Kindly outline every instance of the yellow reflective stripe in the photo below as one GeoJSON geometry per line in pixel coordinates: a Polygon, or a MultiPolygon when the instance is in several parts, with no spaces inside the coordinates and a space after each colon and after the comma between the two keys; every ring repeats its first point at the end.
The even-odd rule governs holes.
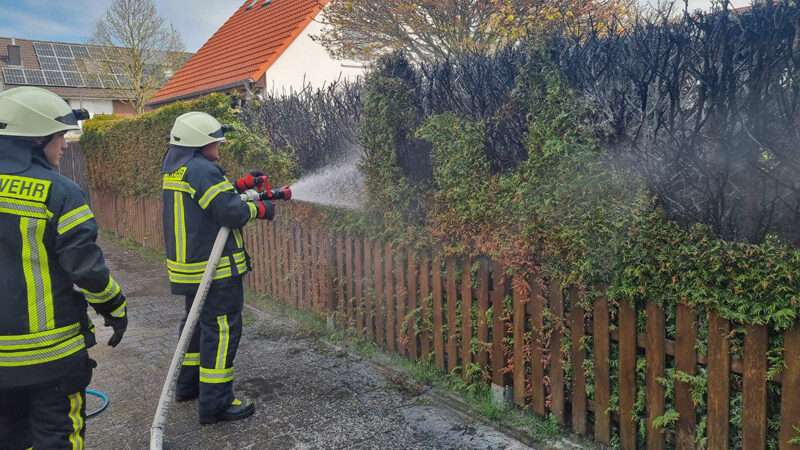
{"type": "Polygon", "coordinates": [[[70,410],[68,416],[71,420],[73,428],[73,432],[69,436],[69,440],[72,445],[72,450],[82,450],[84,447],[84,442],[81,433],[84,427],[84,420],[81,413],[83,406],[83,392],[76,392],[76,393],[69,395],[70,405],[70,410]]]}
{"type": "Polygon", "coordinates": [[[73,338],[55,346],[42,349],[28,351],[8,352],[0,352],[0,367],[15,367],[33,365],[51,361],[63,358],[73,354],[86,347],[82,334],[73,338]]]}
{"type": "Polygon", "coordinates": [[[244,248],[244,245],[242,235],[240,230],[238,229],[237,229],[232,230],[232,232],[238,249],[239,248],[244,248]]]}
{"type": "Polygon", "coordinates": [[[249,202],[247,204],[250,210],[250,217],[249,221],[255,220],[258,214],[258,208],[255,203],[249,202]]]}
{"type": "Polygon", "coordinates": [[[94,217],[94,216],[87,204],[82,206],[71,211],[61,217],[58,222],[57,230],[58,234],[63,234],[84,222],[94,217]]]}
{"type": "Polygon", "coordinates": [[[209,205],[212,200],[221,192],[234,189],[229,181],[225,180],[209,188],[203,195],[200,199],[198,203],[202,209],[206,209],[209,205]]]}
{"type": "Polygon", "coordinates": [[[117,296],[120,292],[121,288],[111,276],[109,276],[109,281],[103,291],[99,292],[91,292],[85,289],[81,289],[87,301],[91,303],[103,303],[111,300],[117,296]]]}
{"type": "Polygon", "coordinates": [[[54,345],[67,339],[74,337],[80,333],[80,323],[76,323],[71,325],[51,330],[29,334],[0,336],[0,352],[24,349],[32,349],[54,345]]]}
{"type": "MultiPolygon", "coordinates": [[[[193,263],[180,262],[167,259],[167,269],[182,272],[196,272],[201,273],[204,271],[208,261],[204,261],[193,263]]],[[[245,253],[241,251],[233,254],[234,262],[239,263],[245,261],[245,253]]],[[[226,257],[221,260],[217,267],[218,268],[227,267],[230,263],[229,258],[226,257]]]]}
{"type": "Polygon", "coordinates": [[[0,213],[5,213],[19,216],[36,218],[41,219],[48,219],[49,217],[46,205],[42,203],[0,197],[0,213]]]}
{"type": "Polygon", "coordinates": [[[23,271],[26,282],[26,289],[28,304],[29,328],[31,332],[51,330],[55,327],[51,281],[49,271],[49,262],[47,252],[43,243],[46,220],[23,217],[20,221],[20,228],[22,239],[22,259],[23,271]]]}
{"type": "Polygon", "coordinates": [[[199,366],[200,364],[200,353],[186,353],[183,361],[182,365],[187,366],[199,366]]]}
{"type": "Polygon", "coordinates": [[[117,318],[121,318],[125,317],[126,312],[125,307],[126,309],[126,299],[120,306],[110,313],[111,316],[117,318]]]}
{"type": "MultiPolygon", "coordinates": [[[[169,277],[171,282],[176,283],[196,284],[201,282],[203,274],[202,272],[198,273],[185,273],[177,271],[168,270],[169,277]]],[[[213,279],[216,280],[227,278],[233,275],[231,268],[228,266],[216,270],[215,275],[213,279]]],[[[241,262],[236,265],[239,274],[243,274],[247,269],[246,262],[241,262]]]]}
{"type": "Polygon", "coordinates": [[[217,320],[219,329],[219,339],[216,360],[216,369],[224,369],[226,365],[227,354],[229,342],[229,328],[227,319],[227,315],[217,316],[217,320]]]}
{"type": "Polygon", "coordinates": [[[220,383],[225,383],[233,381],[234,377],[234,369],[233,367],[225,369],[210,369],[200,366],[200,382],[217,384],[220,383]]]}
{"type": "Polygon", "coordinates": [[[176,252],[176,260],[179,262],[186,262],[186,233],[185,214],[183,196],[182,192],[174,192],[174,225],[176,252]]]}
{"type": "Polygon", "coordinates": [[[180,181],[169,181],[165,179],[162,184],[162,188],[166,190],[170,190],[182,192],[185,192],[193,196],[195,195],[196,191],[188,182],[180,181]]]}
{"type": "Polygon", "coordinates": [[[51,182],[47,180],[9,175],[0,175],[0,196],[12,197],[18,199],[45,202],[47,198],[49,189],[51,182]]]}

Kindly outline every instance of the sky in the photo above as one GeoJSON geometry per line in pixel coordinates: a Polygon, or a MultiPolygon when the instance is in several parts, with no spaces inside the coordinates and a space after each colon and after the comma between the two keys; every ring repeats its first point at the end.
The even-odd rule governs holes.
{"type": "MultiPolygon", "coordinates": [[[[11,37],[38,40],[46,40],[81,43],[87,41],[96,20],[101,17],[111,0],[0,0],[0,37],[11,37]]],[[[245,0],[154,0],[162,16],[173,23],[181,34],[188,50],[195,53],[227,19],[243,4],[245,0]]]]}
{"type": "MultiPolygon", "coordinates": [[[[91,32],[93,23],[102,15],[112,0],[0,0],[0,37],[12,37],[37,40],[46,40],[81,43],[86,42],[91,32]]],[[[211,36],[244,2],[243,0],[155,0],[161,15],[173,23],[182,35],[188,51],[196,52],[211,36]]],[[[689,0],[690,9],[705,9],[710,6],[711,0],[689,0]]],[[[733,7],[746,6],[750,0],[731,0],[733,7]]]]}

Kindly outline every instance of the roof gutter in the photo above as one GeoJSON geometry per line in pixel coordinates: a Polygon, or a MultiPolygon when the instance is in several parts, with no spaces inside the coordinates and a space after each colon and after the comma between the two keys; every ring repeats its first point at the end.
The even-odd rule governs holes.
{"type": "Polygon", "coordinates": [[[165,104],[181,100],[184,100],[198,97],[206,94],[235,88],[243,86],[246,92],[250,91],[250,87],[255,81],[251,78],[246,78],[248,79],[210,88],[164,99],[147,103],[147,106],[154,107],[161,106],[165,104]]]}

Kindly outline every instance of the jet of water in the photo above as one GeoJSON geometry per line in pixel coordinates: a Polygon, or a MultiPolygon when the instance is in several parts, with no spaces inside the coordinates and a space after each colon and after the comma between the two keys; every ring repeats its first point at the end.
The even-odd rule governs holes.
{"type": "Polygon", "coordinates": [[[298,200],[323,205],[340,207],[350,209],[359,209],[363,206],[365,195],[363,177],[357,167],[364,151],[359,147],[354,147],[352,151],[328,165],[304,176],[291,186],[293,200],[298,200]]]}

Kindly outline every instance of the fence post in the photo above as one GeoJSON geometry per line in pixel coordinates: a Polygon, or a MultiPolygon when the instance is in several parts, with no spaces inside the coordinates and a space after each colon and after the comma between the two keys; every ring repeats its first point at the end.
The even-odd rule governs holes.
{"type": "MultiPolygon", "coordinates": [[[[676,340],[675,369],[691,376],[695,375],[697,362],[696,351],[695,347],[697,334],[696,315],[688,305],[678,304],[676,310],[676,340]]],[[[675,382],[675,409],[679,416],[676,426],[676,449],[681,450],[690,450],[695,448],[696,412],[691,393],[692,387],[690,383],[680,381],[676,377],[675,382]]]]}
{"type": "Polygon", "coordinates": [[[787,450],[791,448],[795,449],[799,447],[788,442],[797,436],[794,427],[800,427],[800,381],[800,327],[797,326],[785,332],[784,339],[784,359],[786,367],[783,373],[781,399],[781,405],[780,450],[787,450]]]}
{"type": "Polygon", "coordinates": [[[767,388],[766,383],[767,361],[766,356],[768,348],[768,332],[765,325],[746,325],[746,334],[744,340],[743,395],[743,402],[742,406],[743,414],[742,432],[743,438],[743,448],[752,449],[766,449],[767,403],[767,388]]]}
{"type": "Polygon", "coordinates": [[[730,332],[730,322],[714,314],[709,314],[708,349],[708,384],[707,441],[709,450],[723,450],[729,448],[729,407],[730,385],[730,345],[727,338],[730,332]]]}
{"type": "Polygon", "coordinates": [[[609,366],[610,350],[609,317],[608,298],[602,293],[594,300],[593,324],[594,360],[595,382],[595,401],[594,405],[595,423],[595,439],[604,444],[610,443],[611,435],[611,418],[608,410],[611,392],[610,387],[610,373],[609,366]]]}
{"type": "Polygon", "coordinates": [[[637,317],[635,306],[623,299],[619,304],[619,393],[620,415],[620,442],[622,450],[636,450],[637,432],[633,416],[634,405],[636,400],[636,377],[637,329],[636,325],[637,317]]]}

